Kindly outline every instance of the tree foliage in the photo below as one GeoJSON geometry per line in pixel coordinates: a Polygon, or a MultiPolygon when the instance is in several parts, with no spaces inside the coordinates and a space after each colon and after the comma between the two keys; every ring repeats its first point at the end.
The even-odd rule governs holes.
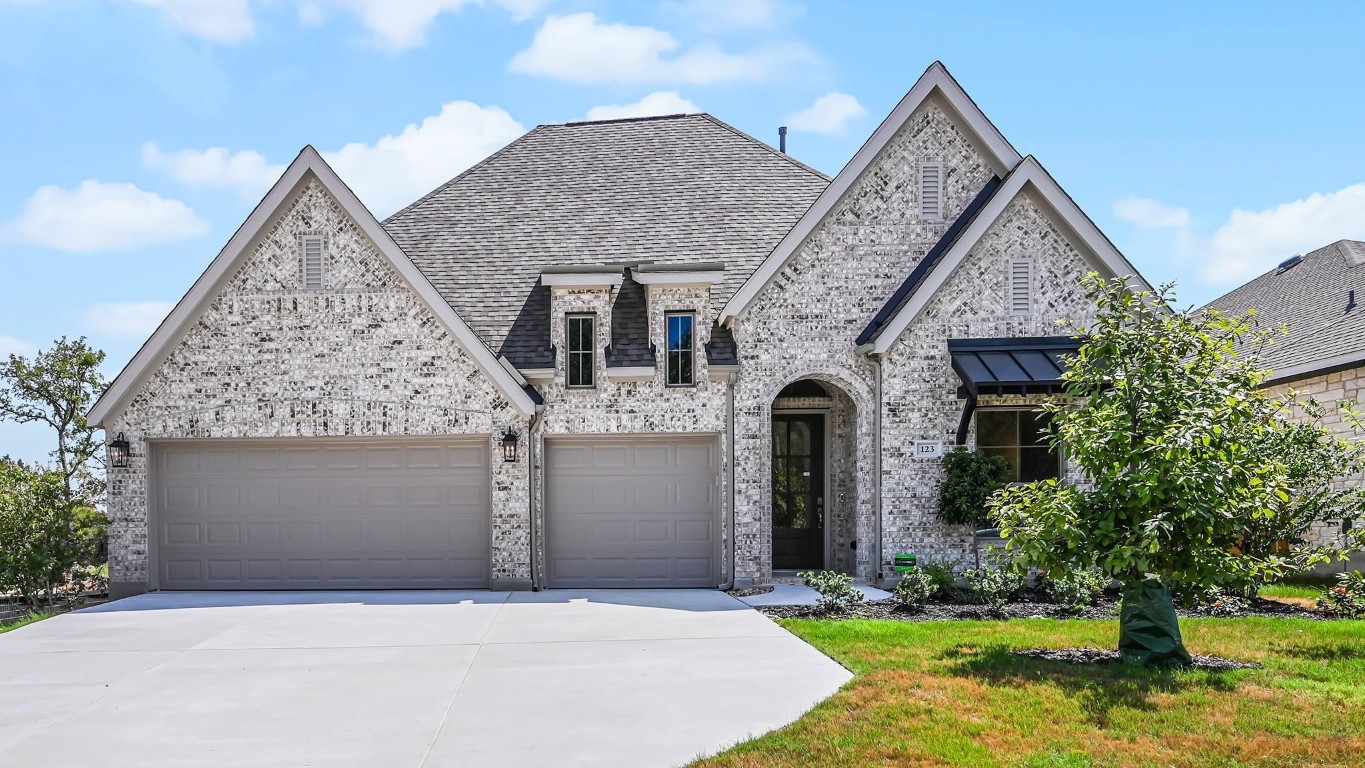
{"type": "Polygon", "coordinates": [[[939,488],[938,518],[949,525],[971,525],[977,527],[986,527],[991,521],[987,513],[987,502],[992,493],[1006,485],[1010,475],[1010,465],[1005,458],[963,448],[958,448],[947,453],[943,458],[944,476],[939,488]]]}
{"type": "Polygon", "coordinates": [[[1084,285],[1099,310],[1093,326],[1076,330],[1083,344],[1064,375],[1067,398],[1044,405],[1051,418],[1051,438],[1084,473],[1088,483],[1071,487],[1053,479],[1009,487],[992,498],[992,507],[1016,561],[1053,577],[1093,565],[1125,584],[1125,595],[1150,575],[1165,586],[1242,588],[1340,557],[1362,544],[1359,530],[1336,540],[1315,540],[1308,534],[1317,523],[1360,518],[1365,507],[1365,490],[1336,482],[1365,470],[1365,452],[1359,443],[1338,437],[1315,420],[1324,407],[1295,391],[1278,397],[1263,390],[1268,374],[1240,350],[1255,352],[1272,341],[1272,333],[1255,329],[1254,316],[1170,312],[1171,285],[1153,292],[1133,290],[1126,280],[1105,280],[1091,274],[1084,285]],[[1308,417],[1307,422],[1288,419],[1295,408],[1308,417]]]}
{"type": "Polygon", "coordinates": [[[98,369],[105,357],[104,352],[91,348],[82,337],[72,342],[63,337],[56,341],[50,350],[38,352],[31,360],[12,353],[6,362],[0,363],[0,419],[26,423],[44,423],[56,432],[57,447],[51,454],[55,469],[62,475],[64,499],[72,506],[93,506],[103,493],[102,442],[96,436],[97,430],[86,423],[85,414],[106,384],[98,369]]]}
{"type": "Polygon", "coordinates": [[[54,590],[64,583],[70,570],[89,556],[91,543],[78,523],[75,510],[67,499],[63,476],[59,471],[42,469],[5,458],[0,460],[0,592],[17,591],[28,602],[35,605],[52,600],[54,590]]]}

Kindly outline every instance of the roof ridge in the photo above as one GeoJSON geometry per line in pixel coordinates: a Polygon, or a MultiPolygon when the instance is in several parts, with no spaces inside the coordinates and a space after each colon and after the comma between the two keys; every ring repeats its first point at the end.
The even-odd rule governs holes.
{"type": "Polygon", "coordinates": [[[421,197],[382,220],[380,225],[385,225],[399,216],[419,207],[437,195],[507,152],[533,135],[539,132],[548,126],[542,125],[537,126],[466,169],[421,197]]]}
{"type": "Polygon", "coordinates": [[[685,112],[662,115],[653,115],[593,120],[570,121],[558,124],[550,124],[556,127],[575,127],[604,124],[639,122],[676,119],[701,115],[699,112],[685,112]]]}
{"type": "Polygon", "coordinates": [[[771,153],[816,176],[827,182],[832,181],[831,177],[816,169],[775,148],[763,141],[708,113],[703,112],[698,115],[714,123],[755,144],[771,153]]]}

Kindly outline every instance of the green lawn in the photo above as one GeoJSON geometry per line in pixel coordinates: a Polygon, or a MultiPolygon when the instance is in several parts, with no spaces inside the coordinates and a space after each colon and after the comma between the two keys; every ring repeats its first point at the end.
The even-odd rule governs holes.
{"type": "Polygon", "coordinates": [[[54,613],[41,612],[7,623],[0,623],[0,634],[37,622],[55,615],[54,613]]]}
{"type": "Polygon", "coordinates": [[[1260,596],[1270,598],[1290,598],[1314,600],[1323,593],[1326,588],[1334,584],[1334,581],[1293,581],[1266,585],[1262,586],[1259,591],[1260,596]]]}
{"type": "Polygon", "coordinates": [[[1096,766],[1189,766],[1359,766],[1365,750],[1365,621],[1316,622],[1311,620],[1251,618],[1181,621],[1191,651],[1262,663],[1265,668],[1229,672],[1151,671],[1112,666],[1080,667],[1013,656],[1012,649],[1114,646],[1117,630],[1115,621],[904,622],[787,620],[780,623],[854,671],[855,679],[792,726],[736,747],[698,766],[1015,766],[1065,768],[1096,766]]]}

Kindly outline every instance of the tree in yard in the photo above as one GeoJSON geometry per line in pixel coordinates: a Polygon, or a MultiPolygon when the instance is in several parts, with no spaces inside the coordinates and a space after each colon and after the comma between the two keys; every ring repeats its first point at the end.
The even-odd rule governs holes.
{"type": "Polygon", "coordinates": [[[59,471],[34,468],[4,456],[0,461],[0,594],[16,590],[29,604],[51,603],[54,589],[64,583],[66,574],[89,553],[79,537],[74,535],[76,511],[67,499],[63,476],[59,471]]]}
{"type": "Polygon", "coordinates": [[[1051,419],[1051,437],[1088,478],[1084,485],[1066,485],[1054,479],[1010,487],[996,494],[990,503],[1018,566],[1035,567],[1051,577],[1094,566],[1123,586],[1118,646],[1128,660],[1144,664],[1189,664],[1171,597],[1171,589],[1200,593],[1214,587],[1241,589],[1344,556],[1365,543],[1359,528],[1336,540],[1315,540],[1309,533],[1316,523],[1359,519],[1365,511],[1365,489],[1335,481],[1365,470],[1365,448],[1314,423],[1289,420],[1292,408],[1320,416],[1322,406],[1295,392],[1275,397],[1263,391],[1267,373],[1237,351],[1270,343],[1272,334],[1255,329],[1252,316],[1232,317],[1212,312],[1182,314],[1170,311],[1171,285],[1153,292],[1132,290],[1126,280],[1105,280],[1091,274],[1084,285],[1099,311],[1093,326],[1076,331],[1083,344],[1064,375],[1067,398],[1044,405],[1051,419]]]}
{"type": "Polygon", "coordinates": [[[57,447],[51,454],[55,469],[62,475],[65,500],[73,506],[93,506],[103,491],[102,442],[96,436],[97,430],[86,423],[85,414],[106,384],[98,369],[105,357],[104,352],[91,348],[83,338],[70,342],[64,337],[55,342],[51,350],[38,352],[31,361],[21,356],[11,354],[6,362],[0,363],[0,420],[46,424],[56,432],[57,447]]]}

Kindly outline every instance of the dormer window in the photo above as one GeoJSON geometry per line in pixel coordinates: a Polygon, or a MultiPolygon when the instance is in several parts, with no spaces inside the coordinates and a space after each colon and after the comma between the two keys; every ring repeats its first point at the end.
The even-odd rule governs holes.
{"type": "Polygon", "coordinates": [[[694,374],[694,316],[692,312],[665,313],[667,339],[666,384],[670,386],[691,386],[695,383],[694,374]]]}
{"type": "Polygon", "coordinates": [[[321,291],[324,286],[324,238],[320,235],[307,235],[302,238],[301,247],[301,272],[303,289],[310,291],[321,291]]]}
{"type": "Polygon", "coordinates": [[[591,315],[569,315],[566,319],[566,341],[567,357],[566,383],[568,387],[589,388],[595,386],[595,317],[591,315]]]}

